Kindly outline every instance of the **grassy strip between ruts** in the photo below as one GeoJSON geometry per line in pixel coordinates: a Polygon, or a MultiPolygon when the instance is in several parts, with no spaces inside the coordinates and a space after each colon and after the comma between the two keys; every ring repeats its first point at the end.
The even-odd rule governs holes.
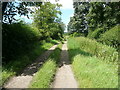
{"type": "Polygon", "coordinates": [[[31,88],[50,88],[50,85],[52,81],[56,71],[58,65],[60,61],[58,60],[60,60],[60,56],[62,44],[59,44],[58,46],[54,51],[49,57],[40,69],[33,78],[33,79],[30,85],[28,86],[31,88]]]}
{"type": "MultiPolygon", "coordinates": [[[[84,38],[70,38],[68,41],[68,47],[70,59],[72,64],[72,68],[79,85],[80,88],[118,88],[118,72],[117,74],[118,66],[116,64],[108,63],[109,62],[111,58],[109,58],[105,59],[109,61],[105,62],[105,60],[102,60],[103,58],[102,59],[103,53],[99,58],[94,54],[90,52],[93,52],[88,50],[93,48],[92,47],[93,47],[94,50],[94,45],[93,43],[91,48],[90,46],[89,48],[91,42],[93,41],[87,43],[90,43],[88,44],[84,44],[86,45],[82,47],[80,44],[84,40],[86,39],[84,38]],[[85,46],[85,50],[84,48],[85,46]],[[81,39],[83,40],[80,40],[81,39]],[[87,51],[89,52],[86,52],[87,51]]],[[[101,50],[100,51],[96,51],[98,55],[101,50]]],[[[110,55],[110,54],[111,53],[107,54],[110,55]]],[[[106,47],[107,49],[107,46],[106,47]]]]}
{"type": "Polygon", "coordinates": [[[13,61],[12,61],[6,65],[2,67],[2,82],[0,82],[0,85],[3,85],[5,81],[11,77],[12,76],[13,76],[18,73],[22,70],[23,70],[23,68],[27,67],[25,66],[33,62],[33,60],[34,60],[40,55],[47,50],[56,43],[58,42],[54,40],[48,43],[44,42],[43,44],[39,43],[35,43],[33,47],[35,47],[35,48],[30,50],[32,51],[28,53],[25,54],[27,55],[19,56],[20,57],[13,61]]]}

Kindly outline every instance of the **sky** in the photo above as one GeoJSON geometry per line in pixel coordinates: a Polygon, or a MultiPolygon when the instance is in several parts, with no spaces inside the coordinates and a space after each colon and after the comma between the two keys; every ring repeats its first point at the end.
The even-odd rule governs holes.
{"type": "MultiPolygon", "coordinates": [[[[61,11],[62,13],[61,18],[63,23],[67,26],[68,22],[69,24],[70,18],[71,17],[72,17],[74,13],[73,4],[73,0],[58,0],[57,4],[58,3],[61,4],[62,4],[61,11]]],[[[56,0],[48,0],[52,3],[57,3],[55,1],[56,0]]],[[[67,29],[67,27],[65,31],[66,33],[67,29]]]]}
{"type": "MultiPolygon", "coordinates": [[[[61,11],[62,13],[61,18],[63,23],[67,26],[68,22],[69,23],[71,15],[72,17],[74,12],[73,5],[73,0],[59,0],[58,3],[61,4],[62,4],[61,11]]],[[[29,19],[25,16],[21,16],[21,19],[28,23],[31,23],[33,21],[29,19]]],[[[55,0],[49,0],[50,2],[55,4],[56,3],[55,0]]],[[[67,32],[67,28],[66,27],[65,32],[67,32]]],[[[20,18],[18,16],[15,18],[20,18]]]]}
{"type": "MultiPolygon", "coordinates": [[[[67,26],[68,22],[69,23],[71,15],[72,17],[74,12],[73,9],[63,9],[61,10],[62,14],[61,16],[62,20],[62,23],[63,21],[66,26],[67,26]]],[[[67,27],[65,31],[66,33],[67,31],[67,27]]]]}

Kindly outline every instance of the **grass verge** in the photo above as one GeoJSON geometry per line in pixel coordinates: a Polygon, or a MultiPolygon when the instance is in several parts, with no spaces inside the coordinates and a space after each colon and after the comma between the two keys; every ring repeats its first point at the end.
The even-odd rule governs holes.
{"type": "MultiPolygon", "coordinates": [[[[35,43],[33,47],[35,48],[30,50],[32,51],[28,53],[27,53],[24,55],[20,56],[15,60],[10,62],[6,65],[2,67],[2,82],[0,82],[0,85],[3,85],[7,79],[8,80],[11,76],[13,76],[21,72],[21,70],[23,70],[26,66],[27,65],[32,63],[33,61],[34,60],[45,51],[49,49],[50,47],[54,45],[54,43],[48,43],[44,42],[43,44],[39,43],[35,43]]],[[[54,42],[56,41],[51,41],[54,42]]]]}
{"type": "Polygon", "coordinates": [[[83,37],[77,37],[75,38],[70,38],[68,42],[71,46],[71,50],[72,48],[76,49],[79,49],[92,55],[94,55],[102,60],[103,60],[108,63],[112,62],[113,63],[117,64],[118,60],[118,53],[116,49],[112,47],[105,45],[102,44],[97,42],[97,41],[83,37]]]}
{"type": "Polygon", "coordinates": [[[74,60],[72,66],[74,72],[77,79],[79,83],[79,87],[82,88],[118,88],[118,77],[117,70],[116,66],[115,66],[108,64],[105,63],[99,59],[95,57],[86,56],[78,54],[78,55],[75,56],[73,60],[74,60]]]}
{"type": "MultiPolygon", "coordinates": [[[[92,41],[88,42],[88,44],[82,42],[86,42],[88,39],[86,39],[82,37],[83,38],[79,37],[81,38],[70,38],[68,41],[68,48],[70,59],[72,64],[72,68],[79,85],[79,88],[118,88],[118,72],[117,74],[118,69],[118,65],[117,65],[113,63],[107,63],[112,60],[111,59],[111,58],[115,58],[117,57],[113,57],[105,59],[102,57],[104,57],[103,53],[101,56],[97,56],[97,55],[93,53],[95,51],[93,50],[95,45],[93,43],[94,41],[90,40],[92,41]],[[105,60],[108,60],[106,63],[105,60]],[[83,46],[82,46],[83,44],[85,45],[83,46]],[[85,41],[82,40],[87,40],[85,41]],[[80,45],[81,43],[82,45],[80,45]]],[[[96,53],[99,54],[101,50],[99,49],[102,47],[98,47],[100,48],[96,50],[96,53]]],[[[108,54],[107,54],[107,50],[105,56],[106,55],[110,55],[111,51],[108,52],[108,54]]],[[[107,48],[107,46],[105,46],[101,44],[100,44],[101,46],[105,48],[105,47],[107,48]]],[[[109,50],[113,50],[115,49],[111,49],[109,50]]],[[[109,46],[108,48],[110,48],[109,46]]],[[[108,49],[106,49],[104,49],[106,50],[108,49]]]]}
{"type": "Polygon", "coordinates": [[[33,79],[29,87],[32,88],[50,88],[50,85],[52,81],[56,71],[58,63],[59,63],[61,50],[62,44],[59,44],[58,46],[54,51],[49,57],[47,60],[36,74],[33,78],[33,79]]]}

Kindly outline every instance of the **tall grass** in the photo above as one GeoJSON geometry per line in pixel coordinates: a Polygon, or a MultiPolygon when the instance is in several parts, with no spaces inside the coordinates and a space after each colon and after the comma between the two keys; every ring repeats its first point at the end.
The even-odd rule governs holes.
{"type": "Polygon", "coordinates": [[[75,56],[74,55],[73,61],[74,59],[72,66],[73,69],[76,77],[79,83],[79,87],[82,88],[118,88],[118,80],[117,67],[110,64],[107,64],[102,61],[100,61],[102,60],[95,57],[87,56],[86,56],[79,54],[75,56]]]}
{"type": "Polygon", "coordinates": [[[59,62],[60,58],[61,48],[62,44],[59,44],[58,46],[54,51],[43,65],[36,74],[33,78],[33,79],[29,87],[32,88],[50,88],[50,85],[52,81],[56,71],[58,65],[57,65],[60,61],[59,62]]]}
{"type": "Polygon", "coordinates": [[[75,38],[69,38],[68,41],[68,47],[70,59],[72,64],[72,68],[74,72],[76,78],[78,82],[80,88],[118,88],[118,67],[117,63],[118,59],[117,55],[119,53],[115,51],[117,50],[113,48],[105,45],[103,45],[99,43],[94,40],[89,39],[84,37],[79,37],[75,38]]]}
{"type": "Polygon", "coordinates": [[[112,62],[117,63],[118,61],[118,53],[116,49],[112,47],[105,45],[102,44],[97,42],[97,41],[83,37],[79,37],[75,38],[71,38],[69,41],[71,42],[73,41],[76,43],[72,43],[74,47],[76,45],[77,48],[89,53],[98,57],[107,62],[112,62]]]}

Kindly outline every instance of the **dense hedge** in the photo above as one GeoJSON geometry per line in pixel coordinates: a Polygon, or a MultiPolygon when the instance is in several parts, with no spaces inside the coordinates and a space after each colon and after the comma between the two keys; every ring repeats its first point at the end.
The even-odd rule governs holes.
{"type": "Polygon", "coordinates": [[[98,39],[102,33],[106,32],[105,31],[103,28],[98,28],[92,32],[88,34],[88,37],[94,39],[98,39]]]}
{"type": "Polygon", "coordinates": [[[118,37],[118,36],[120,32],[120,25],[118,25],[114,27],[108,31],[107,30],[104,34],[103,33],[99,39],[99,41],[105,44],[112,46],[116,48],[118,48],[119,43],[120,45],[120,41],[118,37]]]}
{"type": "Polygon", "coordinates": [[[27,50],[28,52],[30,48],[32,48],[33,43],[34,43],[39,40],[40,35],[39,31],[37,29],[33,28],[28,25],[21,22],[17,23],[11,24],[3,24],[2,27],[2,41],[3,39],[2,44],[3,58],[3,62],[5,61],[12,60],[18,56],[18,55],[26,53],[27,50]]]}

